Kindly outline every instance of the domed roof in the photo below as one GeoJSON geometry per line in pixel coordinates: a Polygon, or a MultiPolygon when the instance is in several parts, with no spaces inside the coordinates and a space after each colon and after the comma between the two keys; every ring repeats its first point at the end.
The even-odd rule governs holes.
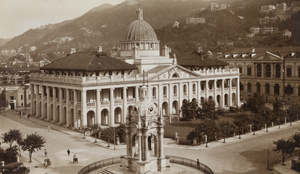
{"type": "Polygon", "coordinates": [[[127,34],[125,40],[126,41],[156,41],[157,39],[156,33],[149,23],[144,20],[143,19],[143,12],[141,8],[137,9],[137,13],[138,19],[132,22],[129,26],[127,30],[127,34]]]}

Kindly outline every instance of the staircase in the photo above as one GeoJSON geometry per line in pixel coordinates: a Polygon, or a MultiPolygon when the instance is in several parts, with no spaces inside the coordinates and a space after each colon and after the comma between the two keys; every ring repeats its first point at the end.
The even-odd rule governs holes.
{"type": "Polygon", "coordinates": [[[110,171],[106,169],[104,169],[99,171],[98,170],[97,174],[115,174],[115,173],[110,171]]]}

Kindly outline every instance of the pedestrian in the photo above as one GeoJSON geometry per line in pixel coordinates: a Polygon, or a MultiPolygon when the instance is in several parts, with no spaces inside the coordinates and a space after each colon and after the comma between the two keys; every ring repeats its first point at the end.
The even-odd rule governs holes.
{"type": "Polygon", "coordinates": [[[48,124],[48,132],[50,132],[50,126],[48,124]]]}
{"type": "Polygon", "coordinates": [[[197,168],[200,169],[200,163],[198,158],[197,161],[197,168]]]}
{"type": "Polygon", "coordinates": [[[69,157],[70,154],[70,150],[68,148],[67,153],[69,157]]]}
{"type": "Polygon", "coordinates": [[[46,158],[47,156],[47,150],[46,151],[46,148],[44,153],[46,158]]]}

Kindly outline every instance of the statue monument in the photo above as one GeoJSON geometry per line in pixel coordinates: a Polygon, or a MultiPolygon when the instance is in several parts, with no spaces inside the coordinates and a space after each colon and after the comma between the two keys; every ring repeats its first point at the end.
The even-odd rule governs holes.
{"type": "Polygon", "coordinates": [[[164,128],[164,124],[162,114],[158,112],[158,108],[154,103],[149,100],[148,96],[147,87],[144,80],[142,87],[140,87],[140,102],[137,106],[130,109],[129,113],[126,119],[126,155],[121,157],[121,168],[132,171],[138,174],[148,174],[154,171],[164,171],[170,169],[169,159],[165,158],[163,148],[164,128]]]}

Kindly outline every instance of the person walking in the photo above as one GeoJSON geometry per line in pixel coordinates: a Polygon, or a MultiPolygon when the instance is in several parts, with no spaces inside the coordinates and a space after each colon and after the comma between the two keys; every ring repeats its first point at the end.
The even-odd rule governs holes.
{"type": "Polygon", "coordinates": [[[44,153],[46,158],[47,156],[47,150],[46,151],[46,148],[44,153]]]}
{"type": "Polygon", "coordinates": [[[197,161],[197,168],[200,169],[200,163],[198,158],[197,161]]]}
{"type": "Polygon", "coordinates": [[[67,153],[69,157],[70,154],[70,150],[68,148],[67,153]]]}

